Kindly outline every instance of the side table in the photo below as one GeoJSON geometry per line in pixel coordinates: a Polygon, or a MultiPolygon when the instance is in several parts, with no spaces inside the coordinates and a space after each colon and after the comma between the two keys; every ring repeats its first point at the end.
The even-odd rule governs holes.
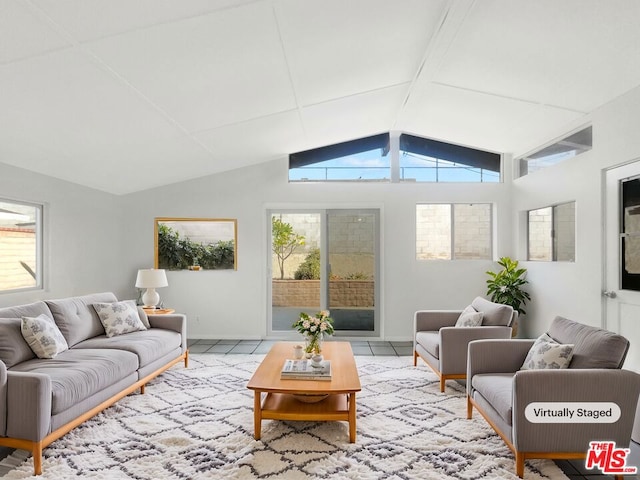
{"type": "Polygon", "coordinates": [[[152,315],[166,314],[170,314],[175,312],[175,310],[173,309],[166,309],[149,308],[143,307],[143,309],[147,315],[154,314],[152,315]]]}

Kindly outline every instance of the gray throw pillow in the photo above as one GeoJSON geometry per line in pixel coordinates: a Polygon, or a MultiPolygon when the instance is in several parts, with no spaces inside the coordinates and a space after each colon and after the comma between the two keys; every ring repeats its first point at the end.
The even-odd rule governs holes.
{"type": "Polygon", "coordinates": [[[483,316],[483,312],[478,312],[470,305],[463,310],[456,323],[454,327],[473,327],[482,325],[483,316]]]}
{"type": "Polygon", "coordinates": [[[483,312],[483,326],[509,326],[513,315],[513,308],[508,305],[493,303],[481,297],[477,297],[472,301],[471,305],[476,311],[483,312]]]}
{"type": "Polygon", "coordinates": [[[23,337],[37,357],[43,359],[50,359],[54,358],[60,353],[68,349],[68,345],[64,337],[53,320],[46,315],[42,314],[37,317],[22,317],[21,332],[23,337]]]}
{"type": "Polygon", "coordinates": [[[93,306],[97,313],[100,320],[104,327],[107,338],[133,332],[146,330],[145,326],[140,319],[135,301],[129,300],[120,302],[106,303],[95,303],[93,306]]]}
{"type": "Polygon", "coordinates": [[[523,364],[520,370],[547,369],[557,369],[568,368],[572,358],[574,346],[573,344],[561,344],[557,342],[545,333],[536,340],[529,351],[523,364]]]}
{"type": "Polygon", "coordinates": [[[137,310],[139,315],[139,317],[142,322],[147,329],[151,328],[148,317],[142,306],[137,306],[137,310]]]}
{"type": "Polygon", "coordinates": [[[0,359],[9,369],[15,365],[31,359],[35,358],[35,354],[25,340],[21,332],[21,326],[22,322],[21,318],[0,318],[0,359]]]}

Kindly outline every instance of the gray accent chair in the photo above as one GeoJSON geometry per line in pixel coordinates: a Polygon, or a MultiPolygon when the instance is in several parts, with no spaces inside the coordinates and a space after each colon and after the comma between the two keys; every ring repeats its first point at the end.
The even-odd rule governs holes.
{"type": "Polygon", "coordinates": [[[482,325],[475,327],[455,327],[456,322],[463,310],[423,310],[415,312],[414,319],[414,367],[419,356],[440,378],[440,391],[444,392],[446,379],[465,379],[467,370],[467,351],[468,343],[473,340],[494,338],[505,339],[511,338],[512,327],[519,313],[510,306],[491,302],[481,297],[476,297],[470,305],[477,311],[483,313],[482,325]]]}
{"type": "Polygon", "coordinates": [[[574,344],[573,356],[568,368],[519,370],[535,340],[480,340],[469,343],[467,378],[467,418],[471,418],[474,406],[502,438],[515,455],[516,475],[524,477],[524,460],[534,458],[561,459],[585,459],[591,441],[615,441],[618,448],[629,448],[640,388],[640,374],[621,369],[629,347],[629,341],[618,334],[572,321],[562,317],[556,317],[548,330],[548,335],[561,344],[574,344]],[[616,423],[533,423],[526,419],[525,408],[533,402],[613,402],[621,408],[621,417],[616,423]]]}

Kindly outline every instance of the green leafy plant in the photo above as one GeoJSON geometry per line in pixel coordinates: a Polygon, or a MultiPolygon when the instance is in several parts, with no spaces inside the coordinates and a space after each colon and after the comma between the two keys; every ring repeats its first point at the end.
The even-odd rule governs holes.
{"type": "Polygon", "coordinates": [[[229,269],[234,267],[234,241],[220,241],[205,245],[194,242],[186,237],[181,237],[178,232],[167,226],[161,224],[158,228],[158,263],[159,268],[174,270],[186,269],[192,266],[197,265],[205,269],[229,269]]]}
{"type": "Polygon", "coordinates": [[[305,236],[295,233],[292,225],[272,216],[272,252],[276,255],[280,272],[280,279],[284,279],[284,263],[295,251],[305,243],[305,236]]]}
{"type": "Polygon", "coordinates": [[[508,257],[502,257],[497,263],[503,268],[498,272],[489,271],[485,272],[491,277],[486,282],[488,287],[487,292],[493,302],[509,305],[516,310],[522,315],[526,313],[523,306],[531,299],[529,293],[523,290],[523,286],[527,284],[525,268],[519,268],[519,264],[517,260],[513,260],[508,257]]]}
{"type": "Polygon", "coordinates": [[[297,280],[316,280],[320,279],[320,250],[316,248],[309,252],[294,274],[294,278],[297,280]]]}
{"type": "Polygon", "coordinates": [[[344,278],[347,280],[369,280],[371,277],[363,272],[354,272],[347,274],[344,278]]]}

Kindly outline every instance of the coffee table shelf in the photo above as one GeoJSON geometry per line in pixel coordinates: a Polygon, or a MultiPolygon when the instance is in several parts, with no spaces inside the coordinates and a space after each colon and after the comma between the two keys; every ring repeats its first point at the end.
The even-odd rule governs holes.
{"type": "Polygon", "coordinates": [[[261,418],[266,419],[297,421],[349,421],[349,416],[348,395],[344,394],[330,395],[325,399],[316,403],[305,403],[298,400],[291,394],[268,393],[262,404],[261,418]]]}
{"type": "Polygon", "coordinates": [[[345,421],[349,423],[349,440],[353,443],[356,439],[356,392],[360,391],[361,387],[353,353],[349,342],[324,342],[323,355],[332,362],[332,381],[322,381],[289,379],[281,380],[280,374],[284,361],[292,356],[294,343],[290,342],[280,342],[275,344],[260,365],[247,385],[247,388],[254,390],[254,436],[257,441],[261,436],[261,424],[263,419],[295,421],[345,421]],[[315,403],[309,403],[298,400],[294,395],[329,395],[324,399],[315,403]]]}

